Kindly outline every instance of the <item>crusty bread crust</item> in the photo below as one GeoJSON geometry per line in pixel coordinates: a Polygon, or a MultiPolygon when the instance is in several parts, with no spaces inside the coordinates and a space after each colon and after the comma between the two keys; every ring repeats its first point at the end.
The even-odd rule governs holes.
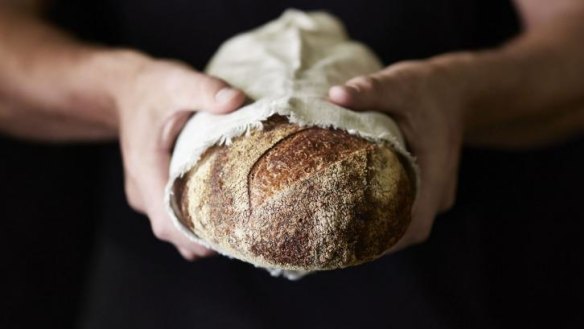
{"type": "Polygon", "coordinates": [[[279,118],[271,118],[262,129],[236,139],[228,146],[216,146],[207,150],[197,165],[179,180],[174,191],[180,203],[181,218],[196,234],[224,253],[259,266],[279,269],[309,271],[336,269],[359,264],[379,257],[399,240],[409,225],[414,193],[413,184],[397,154],[387,147],[375,144],[340,130],[317,128],[302,128],[279,118]]]}

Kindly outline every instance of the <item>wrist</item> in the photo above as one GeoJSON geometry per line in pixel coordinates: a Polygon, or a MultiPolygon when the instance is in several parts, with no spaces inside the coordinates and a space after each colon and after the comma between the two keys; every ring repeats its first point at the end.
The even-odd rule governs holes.
{"type": "Polygon", "coordinates": [[[433,57],[428,60],[434,80],[434,86],[443,93],[442,97],[450,98],[447,101],[454,107],[451,110],[455,111],[461,125],[464,130],[473,125],[474,117],[473,105],[476,101],[476,94],[474,85],[476,81],[476,72],[472,69],[472,64],[475,59],[475,54],[471,52],[459,52],[455,53],[450,53],[433,57]]]}
{"type": "Polygon", "coordinates": [[[146,65],[153,60],[147,56],[139,52],[125,49],[109,49],[105,50],[100,50],[93,53],[90,66],[94,77],[96,86],[95,91],[103,104],[104,114],[103,120],[110,128],[118,129],[121,116],[122,102],[124,95],[127,91],[128,86],[132,84],[131,79],[146,65]]]}
{"type": "MultiPolygon", "coordinates": [[[[431,61],[440,73],[448,77],[448,82],[456,91],[462,123],[465,131],[472,131],[481,127],[489,123],[490,117],[494,111],[492,107],[496,106],[495,101],[501,101],[497,98],[503,97],[499,90],[508,90],[512,79],[503,80],[500,76],[501,66],[493,65],[498,59],[495,51],[489,51],[467,52],[460,52],[443,55],[431,59],[431,61]]],[[[514,68],[508,67],[509,72],[514,68]]],[[[513,75],[512,71],[507,73],[513,75]]]]}

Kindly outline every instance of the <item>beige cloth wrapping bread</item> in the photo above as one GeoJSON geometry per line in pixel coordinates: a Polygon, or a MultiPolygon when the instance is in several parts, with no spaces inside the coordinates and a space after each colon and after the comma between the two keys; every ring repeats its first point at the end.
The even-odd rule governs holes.
{"type": "MultiPolygon", "coordinates": [[[[402,136],[395,122],[385,114],[373,112],[355,112],[332,104],[326,100],[329,88],[356,76],[375,72],[381,69],[381,65],[372,52],[361,44],[349,40],[343,26],[335,17],[323,12],[306,13],[289,9],[281,17],[256,29],[233,37],[222,45],[208,66],[206,73],[223,79],[230,84],[244,91],[253,101],[239,110],[227,115],[217,115],[201,112],[193,116],[179,135],[172,157],[170,168],[170,178],[166,192],[166,202],[170,216],[177,228],[192,240],[227,256],[241,258],[233,252],[195,234],[182,218],[179,202],[175,193],[177,182],[194,167],[210,148],[222,145],[229,145],[236,139],[263,128],[267,119],[274,116],[284,117],[292,124],[303,127],[335,128],[378,144],[388,145],[404,159],[409,172],[414,173],[416,185],[418,180],[417,169],[414,159],[405,148],[402,136]]],[[[257,261],[254,265],[267,268],[274,275],[283,275],[289,278],[295,278],[310,271],[275,268],[257,261]]]]}

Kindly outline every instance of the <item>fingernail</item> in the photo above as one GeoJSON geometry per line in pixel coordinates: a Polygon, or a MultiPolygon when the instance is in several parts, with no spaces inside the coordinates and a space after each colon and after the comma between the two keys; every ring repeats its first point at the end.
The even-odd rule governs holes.
{"type": "Polygon", "coordinates": [[[350,91],[349,91],[347,86],[332,86],[329,92],[329,97],[336,102],[345,103],[349,102],[350,98],[350,91]]]}
{"type": "Polygon", "coordinates": [[[217,92],[215,96],[215,100],[220,103],[227,103],[233,99],[240,92],[232,88],[226,87],[217,92]]]}
{"type": "Polygon", "coordinates": [[[342,95],[345,93],[344,88],[343,86],[338,86],[338,85],[330,88],[330,92],[331,96],[333,96],[337,97],[342,95]]]}

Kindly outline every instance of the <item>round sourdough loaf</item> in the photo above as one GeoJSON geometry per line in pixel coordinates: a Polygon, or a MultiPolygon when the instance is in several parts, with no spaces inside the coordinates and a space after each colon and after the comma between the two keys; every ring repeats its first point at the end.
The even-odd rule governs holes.
{"type": "Polygon", "coordinates": [[[237,138],[228,146],[214,146],[207,150],[194,168],[177,181],[174,188],[180,220],[198,236],[220,252],[262,267],[300,271],[313,271],[335,269],[359,264],[380,257],[402,237],[408,227],[415,190],[412,179],[402,164],[399,155],[388,147],[374,143],[340,130],[297,126],[280,117],[274,117],[266,121],[262,129],[237,138]]]}

